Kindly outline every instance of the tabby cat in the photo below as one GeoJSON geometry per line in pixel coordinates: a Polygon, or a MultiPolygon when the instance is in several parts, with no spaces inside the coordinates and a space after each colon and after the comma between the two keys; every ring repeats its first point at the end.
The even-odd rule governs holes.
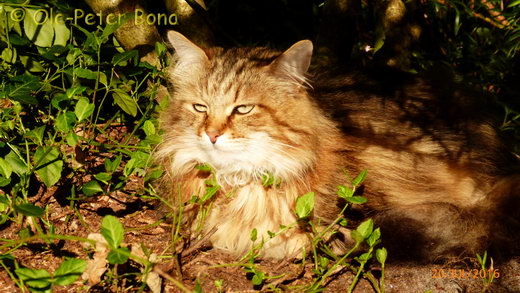
{"type": "MultiPolygon", "coordinates": [[[[250,232],[256,228],[260,237],[268,238],[267,231],[277,232],[281,226],[296,222],[295,202],[298,197],[310,191],[316,193],[313,217],[325,224],[335,218],[343,205],[336,194],[338,185],[347,182],[345,174],[355,175],[368,168],[368,176],[361,190],[369,202],[349,210],[345,216],[357,218],[373,217],[382,230],[384,244],[391,249],[395,245],[394,253],[405,252],[407,256],[433,260],[443,257],[479,252],[496,244],[517,248],[516,239],[511,239],[507,229],[516,229],[520,186],[517,160],[504,146],[492,119],[486,118],[489,108],[483,107],[475,96],[469,96],[451,88],[443,80],[428,82],[419,78],[402,78],[394,73],[381,73],[369,78],[359,74],[321,74],[311,83],[307,78],[313,47],[310,40],[299,41],[283,53],[263,48],[202,49],[177,32],[170,31],[168,38],[176,53],[175,64],[170,73],[173,89],[169,106],[162,114],[163,141],[154,155],[167,172],[161,180],[161,188],[175,207],[185,205],[183,213],[185,222],[192,223],[197,211],[197,205],[188,203],[192,196],[205,194],[205,181],[213,174],[196,167],[202,164],[210,165],[221,188],[212,199],[212,207],[205,220],[203,232],[213,231],[210,240],[214,247],[239,256],[251,248],[250,232]],[[268,174],[281,181],[266,188],[262,183],[263,176],[268,174]]],[[[298,228],[293,228],[267,242],[261,254],[268,258],[283,258],[293,255],[309,244],[308,236],[298,228]]],[[[344,243],[348,246],[351,240],[345,232],[344,243]]]]}

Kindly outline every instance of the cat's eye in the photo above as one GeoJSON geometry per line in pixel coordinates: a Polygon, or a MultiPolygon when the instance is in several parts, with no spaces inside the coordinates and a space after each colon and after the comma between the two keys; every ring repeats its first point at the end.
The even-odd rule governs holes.
{"type": "Polygon", "coordinates": [[[207,112],[207,106],[200,104],[193,104],[193,109],[194,107],[195,111],[203,113],[203,112],[207,112]]]}
{"type": "Polygon", "coordinates": [[[239,114],[247,114],[251,112],[255,106],[256,105],[242,105],[235,107],[234,111],[239,114]]]}

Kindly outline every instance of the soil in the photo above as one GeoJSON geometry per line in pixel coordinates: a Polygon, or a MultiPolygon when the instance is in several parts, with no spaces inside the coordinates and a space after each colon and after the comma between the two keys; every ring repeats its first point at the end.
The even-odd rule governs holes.
{"type": "MultiPolygon", "coordinates": [[[[33,203],[49,210],[48,221],[54,225],[56,234],[77,236],[85,238],[92,233],[99,233],[102,217],[109,214],[117,216],[125,228],[125,245],[134,248],[144,246],[157,255],[170,255],[171,224],[157,222],[157,213],[153,208],[154,202],[137,196],[133,193],[117,192],[110,195],[99,196],[83,202],[74,211],[66,202],[65,195],[58,192],[60,188],[50,188],[39,192],[39,196],[32,198],[33,203]]],[[[224,253],[210,249],[204,243],[194,243],[190,246],[197,245],[195,250],[185,249],[181,258],[159,258],[154,271],[161,275],[163,292],[182,292],[177,285],[165,279],[173,279],[191,291],[200,285],[203,292],[219,292],[215,281],[221,282],[222,292],[244,292],[269,291],[269,284],[281,290],[293,292],[302,291],[301,287],[312,282],[314,276],[311,262],[304,265],[297,261],[286,260],[282,261],[262,260],[257,263],[258,267],[269,276],[285,274],[282,278],[267,280],[262,287],[253,286],[251,278],[241,266],[231,265],[238,260],[224,253]]],[[[476,260],[466,261],[464,265],[446,264],[427,265],[409,264],[387,264],[384,277],[386,292],[452,292],[520,292],[520,256],[501,264],[495,264],[494,267],[501,275],[485,288],[483,279],[473,274],[473,270],[478,268],[476,260]],[[463,270],[468,278],[461,278],[459,273],[463,270]]],[[[80,258],[86,260],[93,257],[91,250],[86,249],[83,243],[71,240],[56,240],[50,243],[35,241],[11,251],[21,266],[54,272],[65,256],[80,258]]],[[[118,266],[116,271],[120,275],[128,273],[127,277],[117,283],[109,279],[110,273],[100,274],[101,283],[88,285],[89,281],[80,279],[72,285],[64,287],[55,286],[53,292],[139,292],[139,283],[132,279],[132,273],[139,273],[140,267],[131,261],[127,264],[118,266]]],[[[341,270],[327,279],[325,292],[346,292],[355,275],[350,271],[341,270]]],[[[16,285],[4,269],[0,269],[0,292],[23,292],[16,285]]],[[[0,239],[19,239],[17,233],[21,229],[20,225],[10,222],[0,227],[0,239]]],[[[375,292],[369,281],[362,279],[355,288],[354,292],[375,292]]],[[[376,277],[381,276],[380,267],[374,265],[370,268],[376,277]]],[[[12,273],[15,264],[7,263],[12,273]]],[[[135,178],[135,187],[140,185],[139,179],[135,178]]],[[[143,292],[152,292],[146,286],[143,292]]],[[[31,226],[29,222],[24,222],[23,226],[31,226]]]]}

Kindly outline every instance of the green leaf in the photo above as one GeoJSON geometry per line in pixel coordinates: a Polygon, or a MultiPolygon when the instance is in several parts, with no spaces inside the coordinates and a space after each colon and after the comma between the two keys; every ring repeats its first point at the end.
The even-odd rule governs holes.
{"type": "Polygon", "coordinates": [[[13,151],[11,151],[5,156],[5,160],[11,167],[13,172],[14,172],[19,175],[27,174],[29,171],[27,166],[23,160],[13,151]]]}
{"type": "Polygon", "coordinates": [[[214,186],[206,186],[205,194],[204,195],[201,199],[202,202],[205,202],[212,198],[220,189],[220,186],[216,185],[212,185],[214,186]]]}
{"type": "Polygon", "coordinates": [[[357,242],[355,243],[360,243],[364,241],[365,238],[356,230],[352,230],[350,233],[351,237],[357,242]]]}
{"type": "Polygon", "coordinates": [[[80,139],[80,137],[76,134],[74,132],[70,132],[65,138],[69,146],[75,146],[79,143],[80,139]]]}
{"type": "Polygon", "coordinates": [[[371,257],[372,259],[372,254],[367,252],[362,254],[356,258],[361,262],[367,262],[371,257]]]}
{"type": "Polygon", "coordinates": [[[125,65],[120,63],[123,63],[130,59],[135,58],[133,59],[137,58],[138,55],[138,51],[136,50],[132,50],[130,51],[129,51],[117,54],[113,56],[112,60],[112,64],[115,66],[120,65],[120,64],[124,66],[125,65]]]}
{"type": "Polygon", "coordinates": [[[33,95],[34,92],[42,86],[37,76],[35,76],[28,74],[23,74],[11,78],[11,83],[6,86],[3,98],[7,98],[24,103],[31,104],[38,104],[37,99],[33,95]]]}
{"type": "Polygon", "coordinates": [[[74,75],[78,76],[78,77],[87,79],[96,80],[97,78],[97,74],[91,70],[90,69],[82,68],[77,67],[79,68],[74,68],[74,72],[73,70],[74,75]]]}
{"type": "Polygon", "coordinates": [[[49,14],[42,13],[42,9],[38,10],[25,8],[26,15],[23,20],[24,22],[24,29],[25,33],[30,40],[36,45],[42,47],[51,47],[53,43],[54,33],[54,29],[52,25],[51,21],[45,20],[45,18],[49,14]]]}
{"type": "Polygon", "coordinates": [[[200,164],[196,166],[195,165],[195,169],[207,172],[214,172],[214,169],[208,164],[200,164]]]}
{"type": "Polygon", "coordinates": [[[63,94],[59,94],[59,95],[54,96],[51,101],[51,103],[56,109],[61,110],[65,110],[70,101],[70,99],[67,95],[63,94]]]}
{"type": "Polygon", "coordinates": [[[14,261],[17,259],[10,253],[2,253],[4,254],[0,254],[0,260],[9,260],[14,261]]]}
{"type": "MultiPolygon", "coordinates": [[[[0,187],[4,187],[10,184],[11,182],[11,178],[6,178],[2,176],[0,176],[0,187]]],[[[4,210],[0,208],[0,212],[1,212],[2,211],[4,210]]],[[[0,217],[2,216],[1,213],[0,213],[0,217]]],[[[1,208],[1,203],[0,206],[1,208]]]]}
{"type": "MultiPolygon", "coordinates": [[[[81,95],[87,88],[88,87],[82,86],[75,86],[77,87],[73,87],[66,90],[66,93],[67,97],[72,98],[72,97],[81,95]]],[[[92,72],[91,70],[90,72],[92,72]]]]}
{"type": "Polygon", "coordinates": [[[39,217],[43,216],[44,212],[44,210],[43,209],[39,207],[29,203],[25,203],[25,204],[16,205],[15,208],[15,210],[22,214],[26,216],[39,217]]]}
{"type": "Polygon", "coordinates": [[[135,168],[136,160],[136,159],[131,158],[133,159],[128,160],[123,170],[123,175],[126,177],[130,176],[133,172],[135,168]]]}
{"type": "Polygon", "coordinates": [[[138,107],[137,103],[125,92],[121,90],[114,90],[112,94],[112,96],[116,104],[126,113],[134,117],[137,115],[137,111],[138,107]]]}
{"type": "Polygon", "coordinates": [[[368,201],[367,200],[365,197],[361,196],[353,196],[351,197],[347,197],[346,200],[351,203],[356,204],[362,204],[368,201]]]}
{"type": "Polygon", "coordinates": [[[381,235],[380,228],[376,228],[371,234],[367,240],[367,244],[371,247],[375,246],[379,241],[378,240],[380,239],[381,235]]]}
{"type": "Polygon", "coordinates": [[[96,180],[91,180],[83,185],[82,188],[83,193],[87,196],[91,196],[97,193],[102,192],[104,191],[96,180]]]}
{"type": "Polygon", "coordinates": [[[151,154],[140,151],[136,151],[131,154],[131,158],[134,159],[135,159],[135,167],[138,168],[143,168],[147,166],[150,161],[150,155],[151,154]]]}
{"type": "Polygon", "coordinates": [[[79,259],[68,259],[63,261],[59,268],[55,271],[54,276],[54,284],[64,286],[69,285],[76,281],[81,275],[85,269],[86,269],[87,265],[86,261],[79,259]]]}
{"type": "Polygon", "coordinates": [[[53,28],[55,32],[55,38],[53,44],[54,45],[60,45],[65,47],[67,44],[69,40],[71,33],[69,29],[65,24],[58,21],[54,21],[56,22],[53,22],[53,28]]]}
{"type": "Polygon", "coordinates": [[[328,266],[330,261],[328,258],[324,257],[319,257],[320,267],[323,269],[327,269],[328,266]]]}
{"type": "Polygon", "coordinates": [[[384,248],[377,249],[376,252],[376,258],[379,263],[384,264],[386,262],[387,256],[387,252],[386,248],[382,247],[384,248]]]}
{"type": "Polygon", "coordinates": [[[346,186],[342,185],[338,185],[338,189],[337,194],[342,198],[346,199],[353,196],[354,192],[354,190],[346,186]]]}
{"type": "Polygon", "coordinates": [[[122,160],[122,155],[121,155],[116,156],[112,162],[110,159],[106,159],[104,163],[106,172],[111,173],[115,172],[120,165],[122,160]]]}
{"type": "Polygon", "coordinates": [[[358,186],[362,183],[363,183],[367,175],[367,171],[368,172],[365,168],[352,182],[352,185],[357,187],[358,186]]]}
{"type": "Polygon", "coordinates": [[[255,228],[251,231],[250,236],[251,241],[253,241],[253,242],[257,240],[257,229],[255,228]]]}
{"type": "Polygon", "coordinates": [[[106,74],[103,72],[99,72],[98,76],[99,78],[99,82],[105,86],[106,87],[108,87],[109,84],[107,78],[106,74]]]}
{"type": "Polygon", "coordinates": [[[118,28],[129,20],[133,18],[134,18],[134,13],[125,13],[119,20],[112,24],[107,24],[103,30],[101,37],[101,41],[105,41],[109,36],[115,32],[118,28]]]}
{"type": "Polygon", "coordinates": [[[20,279],[26,284],[30,287],[34,288],[43,289],[51,286],[51,276],[49,272],[43,269],[18,268],[14,271],[20,279]]]}
{"type": "Polygon", "coordinates": [[[0,158],[0,175],[1,173],[4,177],[8,178],[10,177],[12,173],[12,169],[8,162],[2,158],[0,158]]]}
{"type": "Polygon", "coordinates": [[[110,251],[107,257],[107,261],[108,260],[110,264],[122,264],[126,263],[128,259],[128,255],[130,252],[128,248],[124,247],[113,250],[111,251],[110,251]]]}
{"type": "Polygon", "coordinates": [[[124,235],[124,229],[123,225],[119,222],[117,218],[111,215],[108,215],[103,218],[101,228],[101,233],[109,245],[113,248],[118,248],[122,242],[124,235]]]}
{"type": "Polygon", "coordinates": [[[0,55],[0,58],[6,62],[9,63],[13,64],[16,62],[17,58],[17,53],[15,48],[5,48],[0,55]]]}
{"type": "Polygon", "coordinates": [[[264,281],[265,277],[265,275],[264,273],[260,271],[256,271],[252,279],[252,284],[256,286],[257,286],[261,285],[264,281]]]}
{"type": "Polygon", "coordinates": [[[41,126],[31,130],[25,134],[25,137],[30,139],[35,143],[39,145],[42,145],[43,143],[43,139],[45,131],[45,125],[44,125],[42,126],[41,126]]]}
{"type": "Polygon", "coordinates": [[[509,8],[520,5],[520,0],[516,0],[511,2],[510,2],[508,6],[507,7],[509,8]]]}
{"type": "Polygon", "coordinates": [[[94,104],[89,103],[88,99],[84,97],[81,97],[77,103],[74,112],[79,122],[88,117],[94,112],[94,104]]]}
{"type": "Polygon", "coordinates": [[[109,182],[112,178],[112,176],[108,173],[104,172],[100,172],[100,173],[94,175],[95,178],[100,181],[106,184],[108,184],[108,180],[109,182]]]}
{"type": "Polygon", "coordinates": [[[303,195],[296,199],[296,214],[299,219],[301,219],[309,216],[311,213],[314,207],[314,192],[310,192],[308,193],[303,195]]]}
{"type": "Polygon", "coordinates": [[[46,186],[48,187],[52,186],[60,180],[63,166],[63,161],[59,159],[59,150],[53,147],[45,146],[43,147],[38,147],[34,155],[34,165],[36,166],[35,171],[46,186]]]}
{"type": "Polygon", "coordinates": [[[364,239],[367,239],[371,234],[373,230],[373,221],[372,219],[368,219],[359,225],[356,230],[364,239]]]}
{"type": "Polygon", "coordinates": [[[70,131],[74,128],[76,121],[76,117],[74,113],[69,111],[59,114],[56,120],[55,126],[58,130],[66,133],[70,131]]]}
{"type": "Polygon", "coordinates": [[[147,136],[156,134],[156,130],[154,125],[150,120],[146,120],[144,123],[142,128],[145,133],[147,136]]]}
{"type": "Polygon", "coordinates": [[[26,69],[27,70],[31,72],[43,72],[46,70],[45,69],[41,64],[41,63],[31,56],[20,56],[20,60],[26,69]]]}
{"type": "Polygon", "coordinates": [[[155,51],[158,56],[164,56],[167,51],[167,47],[161,42],[156,42],[155,45],[155,51]]]}
{"type": "Polygon", "coordinates": [[[384,25],[380,25],[376,28],[375,32],[376,36],[376,40],[374,45],[373,52],[375,53],[382,48],[385,42],[386,36],[383,26],[384,25]]]}

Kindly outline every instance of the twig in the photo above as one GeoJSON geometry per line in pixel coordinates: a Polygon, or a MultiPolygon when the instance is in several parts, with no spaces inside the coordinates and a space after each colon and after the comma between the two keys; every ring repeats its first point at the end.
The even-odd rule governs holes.
{"type": "Polygon", "coordinates": [[[191,293],[191,291],[187,288],[186,288],[182,282],[173,278],[168,274],[156,266],[155,266],[153,270],[154,272],[158,274],[165,279],[169,280],[171,282],[181,290],[184,292],[188,292],[191,293]]]}
{"type": "Polygon", "coordinates": [[[196,242],[182,253],[184,255],[188,255],[190,254],[201,247],[204,243],[206,243],[209,239],[218,229],[217,227],[214,227],[202,238],[196,242]]]}

